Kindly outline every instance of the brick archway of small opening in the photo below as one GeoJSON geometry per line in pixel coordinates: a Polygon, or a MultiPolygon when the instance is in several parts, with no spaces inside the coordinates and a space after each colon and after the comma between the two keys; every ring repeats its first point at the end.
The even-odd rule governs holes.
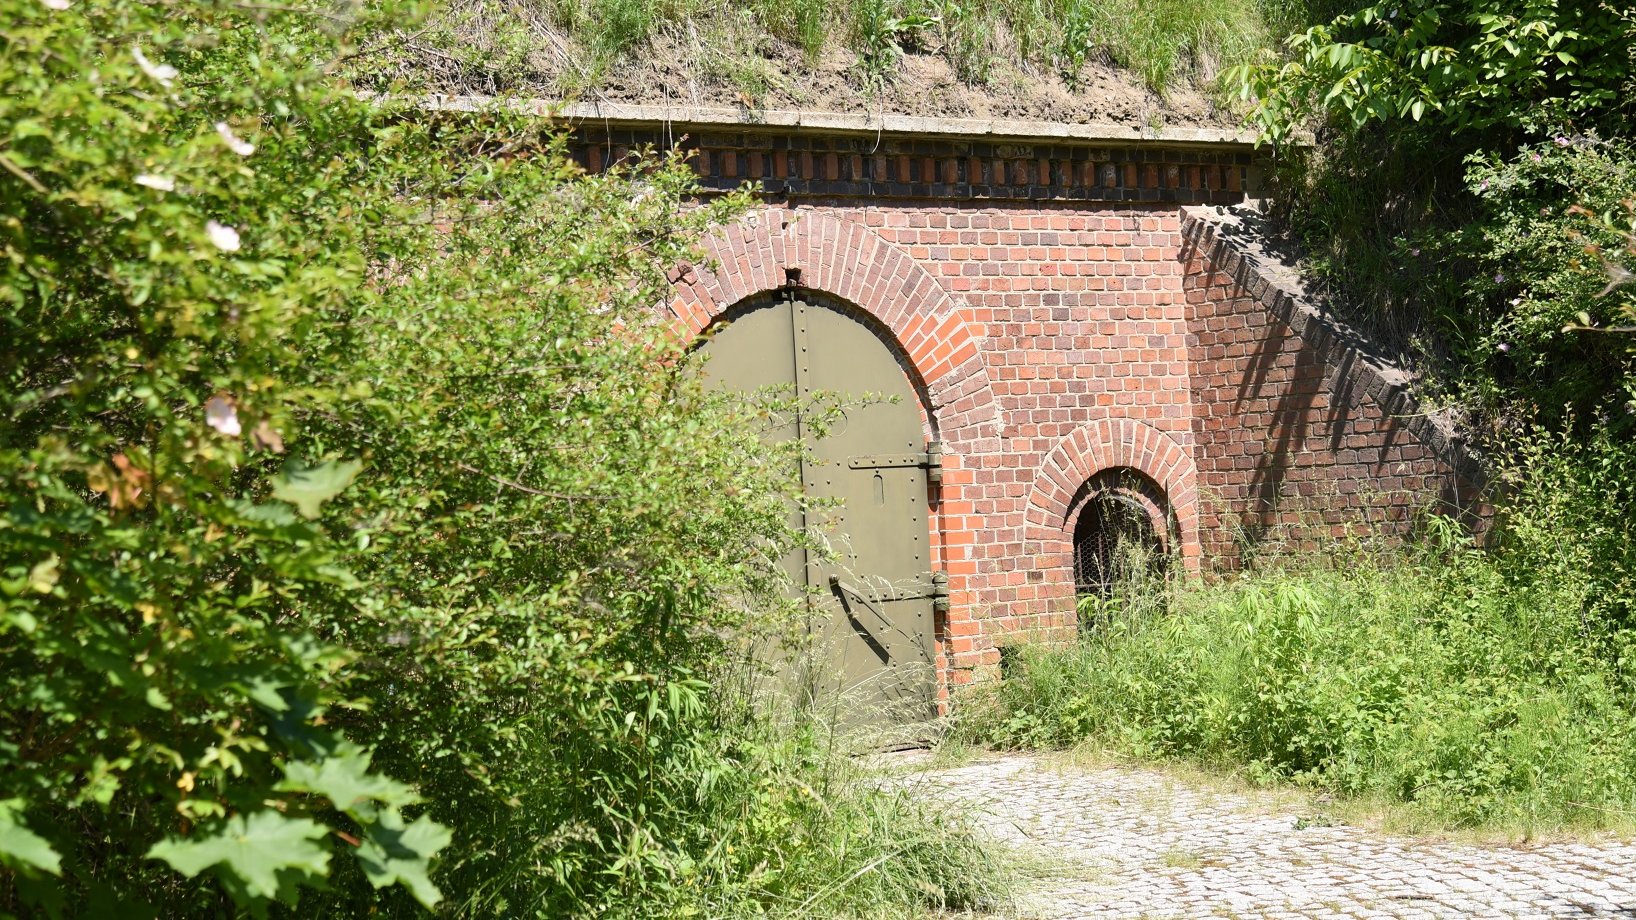
{"type": "Polygon", "coordinates": [[[1114,468],[1131,468],[1152,480],[1163,492],[1175,521],[1183,564],[1189,572],[1198,573],[1202,558],[1198,529],[1198,495],[1196,467],[1187,452],[1166,434],[1142,422],[1129,419],[1106,419],[1082,426],[1063,438],[1044,460],[1033,483],[1025,517],[1027,542],[1037,560],[1036,566],[1046,572],[1045,584],[1057,587],[1071,609],[1073,532],[1075,501],[1085,484],[1098,474],[1114,468]]]}
{"type": "Polygon", "coordinates": [[[1071,535],[1076,533],[1083,514],[1100,496],[1121,496],[1140,507],[1162,551],[1168,552],[1178,547],[1180,543],[1178,528],[1167,496],[1161,487],[1144,474],[1130,467],[1109,467],[1098,472],[1083,483],[1072,501],[1063,526],[1064,532],[1071,535]]]}
{"type": "Polygon", "coordinates": [[[889,332],[919,379],[945,449],[942,479],[932,511],[933,553],[949,580],[950,614],[938,627],[939,669],[946,674],[969,676],[983,649],[972,624],[982,583],[973,549],[989,524],[975,509],[981,495],[975,472],[998,440],[998,407],[978,339],[970,334],[956,302],[929,272],[904,251],[861,224],[826,215],[767,208],[721,228],[704,240],[705,263],[680,269],[672,277],[673,296],[668,307],[684,337],[695,338],[736,305],[787,287],[809,290],[843,301],[869,314],[889,332]]]}

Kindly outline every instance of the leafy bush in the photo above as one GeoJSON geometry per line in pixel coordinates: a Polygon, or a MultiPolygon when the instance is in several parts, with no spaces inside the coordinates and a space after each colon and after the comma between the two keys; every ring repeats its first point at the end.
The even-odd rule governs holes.
{"type": "MultiPolygon", "coordinates": [[[[1424,394],[1467,406],[1476,420],[1560,424],[1569,415],[1592,418],[1625,371],[1619,343],[1564,328],[1583,314],[1604,320],[1616,302],[1601,295],[1609,280],[1600,258],[1585,258],[1585,246],[1604,247],[1617,240],[1619,201],[1630,196],[1631,149],[1623,141],[1632,113],[1629,60],[1636,51],[1636,18],[1620,5],[1591,0],[1515,0],[1497,5],[1456,0],[1416,0],[1410,3],[1344,3],[1337,17],[1291,38],[1295,60],[1240,71],[1265,137],[1277,139],[1315,121],[1321,128],[1315,150],[1280,150],[1273,210],[1303,251],[1303,266],[1331,290],[1333,306],[1418,361],[1424,394]],[[1587,221],[1575,208],[1593,209],[1600,219],[1587,221]]],[[[1615,246],[1606,261],[1619,265],[1615,246]]]]}
{"type": "Polygon", "coordinates": [[[774,914],[804,902],[875,915],[974,897],[947,873],[990,871],[982,851],[939,817],[841,776],[811,729],[767,727],[757,695],[728,685],[751,671],[742,646],[785,621],[775,562],[794,538],[785,527],[788,464],[760,444],[755,416],[701,392],[683,346],[653,312],[668,268],[740,200],[693,206],[691,173],[678,163],[644,162],[606,177],[585,177],[540,123],[503,113],[441,118],[359,98],[330,73],[367,38],[400,23],[391,7],[350,19],[328,10],[240,5],[0,0],[9,27],[0,39],[0,323],[0,502],[0,912],[193,916],[317,899],[332,914],[406,914],[437,904],[460,916],[774,914]]]}
{"type": "Polygon", "coordinates": [[[1630,117],[1633,83],[1629,65],[1636,46],[1636,20],[1622,5],[1602,0],[1512,0],[1497,5],[1489,0],[1375,0],[1355,7],[1290,38],[1290,61],[1247,66],[1239,72],[1244,95],[1255,103],[1254,117],[1268,138],[1283,139],[1316,109],[1340,116],[1356,127],[1369,123],[1433,120],[1448,129],[1478,131],[1497,127],[1538,132],[1569,124],[1614,129],[1630,117]]]}
{"type": "Polygon", "coordinates": [[[1618,301],[1609,285],[1610,272],[1628,271],[1620,233],[1582,213],[1614,211],[1625,201],[1636,200],[1636,150],[1628,142],[1561,136],[1527,146],[1505,160],[1493,155],[1472,156],[1466,183],[1481,207],[1480,217],[1454,233],[1446,248],[1463,254],[1472,267],[1461,301],[1466,305],[1452,331],[1457,340],[1469,345],[1459,356],[1471,375],[1490,391],[1472,394],[1484,404],[1528,400],[1533,416],[1559,425],[1572,415],[1587,423],[1610,411],[1620,418],[1602,420],[1626,430],[1636,418],[1636,407],[1622,405],[1636,379],[1629,342],[1585,327],[1618,323],[1618,301]],[[1611,252],[1606,263],[1594,253],[1611,252]]]}
{"type": "MultiPolygon", "coordinates": [[[[1636,446],[1628,420],[1622,425],[1602,424],[1589,433],[1538,433],[1517,440],[1510,453],[1519,459],[1502,477],[1511,492],[1492,543],[1507,561],[1508,572],[1572,586],[1578,593],[1577,615],[1586,634],[1594,636],[1606,630],[1636,629],[1636,543],[1630,539],[1630,509],[1636,508],[1636,446]]],[[[1636,399],[1636,383],[1626,378],[1626,400],[1636,399]]],[[[1622,668],[1636,665],[1633,661],[1619,663],[1622,668]]]]}
{"type": "Polygon", "coordinates": [[[1304,250],[1303,267],[1330,292],[1334,306],[1410,357],[1421,372],[1421,396],[1463,407],[1483,445],[1498,455],[1509,449],[1508,439],[1536,424],[1588,433],[1601,425],[1624,431],[1636,417],[1629,394],[1636,368],[1627,326],[1634,297],[1627,280],[1636,256],[1630,249],[1631,202],[1636,202],[1636,152],[1627,140],[1562,133],[1499,153],[1465,152],[1458,141],[1439,142],[1427,131],[1394,134],[1370,129],[1334,138],[1322,152],[1288,160],[1281,171],[1276,214],[1304,250]]]}
{"type": "Polygon", "coordinates": [[[257,21],[228,7],[5,3],[0,112],[5,342],[0,467],[3,494],[0,745],[0,798],[7,801],[2,853],[20,887],[3,886],[4,898],[59,906],[114,901],[192,914],[219,898],[216,887],[183,883],[211,868],[235,900],[252,907],[319,881],[342,862],[376,886],[401,883],[426,905],[439,898],[425,875],[428,858],[448,844],[447,827],[409,811],[419,796],[372,765],[369,751],[344,736],[345,712],[368,706],[354,670],[355,655],[333,632],[374,594],[342,555],[370,532],[319,513],[359,473],[357,446],[298,440],[300,418],[333,411],[368,380],[342,386],[335,372],[358,291],[369,289],[369,229],[411,210],[395,202],[396,152],[388,136],[379,161],[360,155],[372,113],[309,81],[333,43],[304,15],[257,21]]]}

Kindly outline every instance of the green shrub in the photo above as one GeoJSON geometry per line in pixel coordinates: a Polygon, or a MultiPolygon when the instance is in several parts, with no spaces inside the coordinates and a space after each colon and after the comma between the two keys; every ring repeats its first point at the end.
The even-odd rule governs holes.
{"type": "Polygon", "coordinates": [[[1609,213],[1636,199],[1636,150],[1628,141],[1560,136],[1524,147],[1512,156],[1475,155],[1471,159],[1466,184],[1482,209],[1478,218],[1454,233],[1447,246],[1472,266],[1461,301],[1465,307],[1451,331],[1464,346],[1458,356],[1474,386],[1471,398],[1484,406],[1508,405],[1557,428],[1574,423],[1627,432],[1636,421],[1636,405],[1627,404],[1636,381],[1636,356],[1628,338],[1576,327],[1618,325],[1621,299],[1609,284],[1610,272],[1629,271],[1636,263],[1624,250],[1625,236],[1582,212],[1609,213]]]}
{"type": "Polygon", "coordinates": [[[1636,154],[1627,140],[1563,134],[1521,145],[1505,155],[1472,151],[1461,139],[1446,140],[1427,130],[1395,133],[1371,128],[1337,137],[1320,152],[1284,159],[1274,212],[1303,248],[1303,266],[1331,296],[1333,307],[1407,355],[1422,375],[1417,385],[1425,398],[1462,407],[1482,446],[1503,457],[1507,439],[1536,423],[1585,435],[1598,426],[1624,432],[1636,416],[1628,394],[1636,373],[1630,333],[1609,332],[1628,324],[1635,297],[1629,284],[1619,284],[1636,264],[1630,242],[1628,201],[1636,201],[1636,154]]]}
{"type": "Polygon", "coordinates": [[[1027,648],[1003,685],[963,706],[963,730],[1003,746],[1060,746],[1092,741],[1147,757],[1182,757],[1351,795],[1405,801],[1425,817],[1444,825],[1541,828],[1619,824],[1636,804],[1636,637],[1630,616],[1636,584],[1625,516],[1636,453],[1622,438],[1568,451],[1550,437],[1527,445],[1513,477],[1521,486],[1500,523],[1496,550],[1475,550],[1453,525],[1436,529],[1424,547],[1400,556],[1364,557],[1340,571],[1306,569],[1248,574],[1217,586],[1173,586],[1164,593],[1171,615],[1114,618],[1067,648],[1027,648]]]}
{"type": "Polygon", "coordinates": [[[0,39],[0,339],[0,900],[0,912],[188,916],[267,911],[276,900],[339,915],[410,915],[435,904],[457,916],[777,915],[806,900],[843,913],[886,915],[973,897],[947,874],[993,866],[959,829],[852,776],[814,784],[837,767],[811,728],[771,726],[754,694],[732,687],[747,671],[743,646],[788,624],[775,562],[795,538],[785,526],[788,464],[760,444],[754,411],[702,393],[683,345],[654,313],[668,269],[741,200],[692,207],[693,174],[682,164],[647,161],[625,172],[587,178],[540,122],[502,113],[444,118],[359,98],[328,71],[398,19],[240,4],[0,0],[8,27],[0,39]]]}
{"type": "Polygon", "coordinates": [[[1255,105],[1254,118],[1268,138],[1282,139],[1316,112],[1327,112],[1356,127],[1372,123],[1432,122],[1456,130],[1548,131],[1564,125],[1615,130],[1632,115],[1630,59],[1636,47],[1636,19],[1620,4],[1599,0],[1374,0],[1353,5],[1332,19],[1290,37],[1290,60],[1247,66],[1238,73],[1244,96],[1255,105]]]}
{"type": "Polygon", "coordinates": [[[1606,411],[1630,370],[1626,343],[1564,327],[1603,324],[1619,313],[1619,300],[1604,293],[1610,275],[1630,270],[1616,231],[1629,223],[1618,202],[1631,198],[1632,151],[1624,140],[1632,114],[1631,54],[1636,53],[1636,18],[1622,5],[1596,0],[1512,0],[1499,4],[1461,0],[1417,0],[1407,3],[1334,3],[1310,12],[1335,17],[1291,38],[1294,60],[1247,68],[1240,82],[1266,138],[1281,138],[1306,125],[1320,125],[1316,150],[1281,150],[1274,211],[1302,249],[1303,266],[1330,291],[1334,307],[1408,355],[1422,372],[1421,393],[1466,408],[1474,428],[1489,430],[1541,422],[1560,428],[1572,416],[1580,425],[1606,411]]]}
{"type": "Polygon", "coordinates": [[[416,149],[372,128],[369,107],[339,97],[312,68],[336,47],[309,16],[127,3],[6,3],[0,48],[0,241],[0,301],[4,316],[0,425],[0,594],[0,800],[5,800],[0,906],[110,904],[195,915],[224,897],[256,908],[341,870],[407,890],[426,905],[439,898],[426,876],[427,859],[448,845],[448,829],[419,813],[417,792],[372,762],[365,732],[345,737],[346,714],[369,705],[357,678],[357,651],[334,633],[360,606],[388,599],[363,582],[347,548],[367,541],[372,524],[320,513],[360,472],[360,446],[299,438],[303,420],[334,411],[369,385],[335,375],[359,291],[370,290],[371,231],[413,210],[395,201],[398,158],[416,149]],[[224,887],[188,881],[208,869],[224,887]]]}

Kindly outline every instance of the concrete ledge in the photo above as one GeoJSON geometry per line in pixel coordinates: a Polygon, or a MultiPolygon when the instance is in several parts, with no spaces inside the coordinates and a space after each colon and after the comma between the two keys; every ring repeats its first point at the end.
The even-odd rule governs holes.
{"type": "Polygon", "coordinates": [[[1413,375],[1391,359],[1366,335],[1329,314],[1319,297],[1309,291],[1297,270],[1265,247],[1263,234],[1251,224],[1258,215],[1245,207],[1184,206],[1182,234],[1195,253],[1219,270],[1317,352],[1327,367],[1335,369],[1327,381],[1333,393],[1345,393],[1347,376],[1356,382],[1353,391],[1362,391],[1467,483],[1480,487],[1488,480],[1479,459],[1446,416],[1422,411],[1410,391],[1413,375]]]}
{"type": "Polygon", "coordinates": [[[736,130],[772,129],[817,131],[830,134],[875,135],[885,134],[926,138],[1019,142],[1093,143],[1112,146],[1222,147],[1247,150],[1255,146],[1254,132],[1219,128],[1178,127],[1154,128],[1105,123],[1074,124],[1029,120],[940,118],[884,114],[847,113],[590,102],[565,103],[541,99],[511,99],[473,95],[430,95],[422,98],[421,106],[432,111],[481,112],[498,106],[571,124],[598,123],[607,127],[650,127],[658,123],[675,129],[736,130]]]}

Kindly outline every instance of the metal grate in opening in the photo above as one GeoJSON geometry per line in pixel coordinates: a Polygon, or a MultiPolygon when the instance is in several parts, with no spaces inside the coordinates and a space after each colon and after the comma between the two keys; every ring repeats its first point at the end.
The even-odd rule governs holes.
{"type": "Polygon", "coordinates": [[[1129,574],[1121,570],[1134,559],[1144,560],[1149,564],[1163,564],[1163,542],[1155,530],[1149,510],[1134,496],[1106,490],[1089,498],[1076,523],[1073,542],[1076,592],[1079,596],[1110,597],[1119,581],[1129,574]]]}

